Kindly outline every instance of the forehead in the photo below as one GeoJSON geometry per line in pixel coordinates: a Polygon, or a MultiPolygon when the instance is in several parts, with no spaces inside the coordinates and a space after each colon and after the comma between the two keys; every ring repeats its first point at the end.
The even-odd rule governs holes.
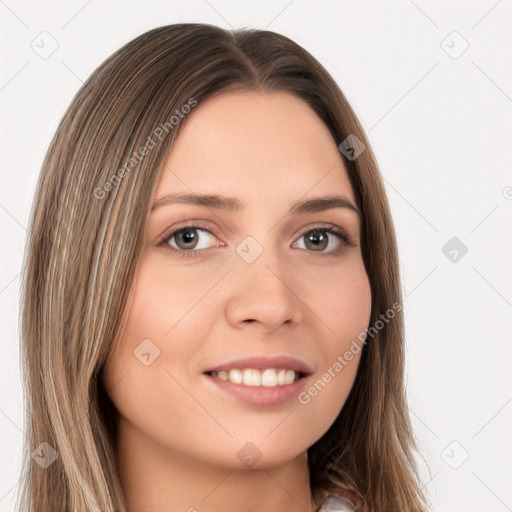
{"type": "Polygon", "coordinates": [[[209,193],[222,193],[239,197],[246,201],[264,196],[270,201],[288,197],[296,199],[308,194],[341,193],[350,199],[354,198],[343,161],[336,144],[326,126],[306,102],[288,93],[282,92],[267,93],[247,91],[225,93],[199,104],[187,117],[164,167],[157,194],[175,191],[209,193]]]}

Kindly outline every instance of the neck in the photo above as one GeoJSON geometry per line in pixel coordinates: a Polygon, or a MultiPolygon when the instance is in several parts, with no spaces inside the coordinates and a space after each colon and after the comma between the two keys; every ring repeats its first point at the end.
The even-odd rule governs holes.
{"type": "Polygon", "coordinates": [[[245,469],[225,467],[218,467],[206,461],[188,456],[182,452],[164,447],[150,439],[125,421],[121,420],[118,436],[118,445],[120,476],[128,512],[262,512],[308,512],[312,510],[307,458],[305,453],[276,467],[245,469]]]}

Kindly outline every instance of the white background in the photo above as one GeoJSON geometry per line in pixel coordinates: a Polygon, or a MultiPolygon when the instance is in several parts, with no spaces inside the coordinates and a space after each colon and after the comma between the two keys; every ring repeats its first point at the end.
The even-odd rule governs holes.
{"type": "Polygon", "coordinates": [[[41,3],[6,0],[0,2],[2,57],[0,84],[1,120],[1,177],[0,208],[1,246],[0,304],[2,344],[0,362],[0,512],[13,511],[21,450],[24,440],[18,342],[19,277],[30,208],[41,163],[57,124],[83,80],[112,52],[141,33],[158,26],[180,22],[205,22],[228,28],[265,28],[287,35],[310,51],[334,76],[363,124],[380,164],[397,229],[405,298],[408,396],[414,427],[429,473],[423,468],[424,483],[436,511],[470,511],[503,512],[512,509],[512,418],[511,337],[512,289],[511,266],[512,166],[512,0],[452,1],[403,0],[389,1],[300,1],[229,2],[224,0],[129,2],[74,1],[41,3]],[[59,44],[54,54],[43,60],[32,48],[46,30],[59,44]],[[463,257],[459,248],[455,263],[441,249],[455,236],[469,249],[463,257]]]}

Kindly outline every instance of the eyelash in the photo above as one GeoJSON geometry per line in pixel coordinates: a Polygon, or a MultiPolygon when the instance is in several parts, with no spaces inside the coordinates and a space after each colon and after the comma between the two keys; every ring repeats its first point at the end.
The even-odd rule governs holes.
{"type": "MultiPolygon", "coordinates": [[[[199,252],[205,249],[193,249],[189,250],[177,249],[169,245],[169,241],[179,233],[188,229],[194,229],[206,231],[213,236],[217,236],[206,226],[199,223],[194,223],[182,226],[179,228],[164,236],[163,238],[157,245],[178,254],[183,257],[197,257],[199,252]]],[[[318,231],[336,236],[345,245],[353,245],[346,233],[337,226],[331,225],[327,227],[325,226],[313,226],[309,228],[299,236],[299,239],[310,233],[318,231]]],[[[320,256],[331,256],[339,254],[342,249],[338,249],[328,252],[307,251],[320,256]]]]}

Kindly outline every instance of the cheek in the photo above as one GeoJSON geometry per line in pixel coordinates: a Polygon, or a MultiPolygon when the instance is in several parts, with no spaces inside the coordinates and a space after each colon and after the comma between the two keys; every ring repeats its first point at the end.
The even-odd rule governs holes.
{"type": "Polygon", "coordinates": [[[178,402],[182,397],[180,393],[173,393],[179,388],[168,372],[169,370],[180,381],[189,377],[188,373],[195,369],[197,356],[200,352],[209,327],[201,298],[208,292],[217,277],[211,273],[190,278],[191,274],[164,267],[158,260],[144,255],[138,268],[131,295],[127,305],[127,314],[119,340],[104,369],[104,381],[107,389],[112,389],[112,397],[118,410],[129,415],[138,414],[141,404],[153,404],[157,410],[162,407],[166,392],[174,394],[173,402],[179,409],[178,402]]]}
{"type": "Polygon", "coordinates": [[[174,268],[168,268],[148,258],[141,266],[137,276],[133,298],[128,319],[127,329],[157,333],[159,337],[169,337],[171,330],[187,317],[193,307],[207,291],[211,277],[199,275],[191,279],[189,273],[178,271],[174,268]]]}
{"type": "Polygon", "coordinates": [[[326,328],[322,330],[324,347],[330,353],[341,350],[367,328],[371,312],[371,292],[369,280],[361,258],[356,256],[339,267],[330,268],[329,272],[317,273],[312,282],[316,285],[307,284],[303,291],[304,296],[308,296],[307,303],[318,318],[319,324],[326,328]]]}
{"type": "Polygon", "coordinates": [[[354,382],[371,313],[371,287],[363,263],[355,260],[353,265],[342,266],[336,271],[331,271],[328,278],[319,276],[318,283],[324,283],[313,292],[309,290],[309,303],[319,318],[319,330],[317,340],[317,345],[322,354],[322,365],[317,374],[317,378],[299,399],[303,405],[310,404],[314,407],[321,407],[325,418],[329,415],[327,423],[334,421],[346,400],[354,382]]]}
{"type": "Polygon", "coordinates": [[[365,271],[362,268],[360,271],[351,275],[345,279],[341,279],[337,281],[337,285],[332,285],[332,289],[327,292],[326,296],[331,298],[325,305],[327,315],[332,326],[332,330],[344,341],[357,337],[361,332],[368,327],[371,311],[371,291],[369,282],[365,271]]]}
{"type": "MultiPolygon", "coordinates": [[[[194,287],[181,282],[175,272],[171,279],[157,266],[146,262],[139,269],[129,303],[124,328],[113,352],[104,369],[103,380],[108,393],[116,409],[123,418],[152,438],[164,443],[168,442],[166,425],[176,425],[176,411],[189,411],[191,407],[191,398],[179,383],[187,381],[189,371],[200,348],[201,336],[190,336],[190,317],[187,313],[197,301],[196,297],[205,281],[194,287]]],[[[177,428],[174,437],[181,443],[187,443],[186,428],[177,428]]]]}
{"type": "Polygon", "coordinates": [[[183,358],[184,364],[188,358],[187,354],[194,354],[200,347],[196,346],[203,338],[199,333],[207,328],[205,308],[208,303],[203,300],[219,277],[209,272],[196,271],[193,276],[190,272],[179,271],[175,268],[163,266],[159,258],[143,257],[135,282],[120,349],[121,357],[133,357],[133,351],[142,340],[149,338],[160,348],[163,357],[170,351],[175,358],[183,358]],[[191,336],[193,330],[196,336],[191,336]]]}

